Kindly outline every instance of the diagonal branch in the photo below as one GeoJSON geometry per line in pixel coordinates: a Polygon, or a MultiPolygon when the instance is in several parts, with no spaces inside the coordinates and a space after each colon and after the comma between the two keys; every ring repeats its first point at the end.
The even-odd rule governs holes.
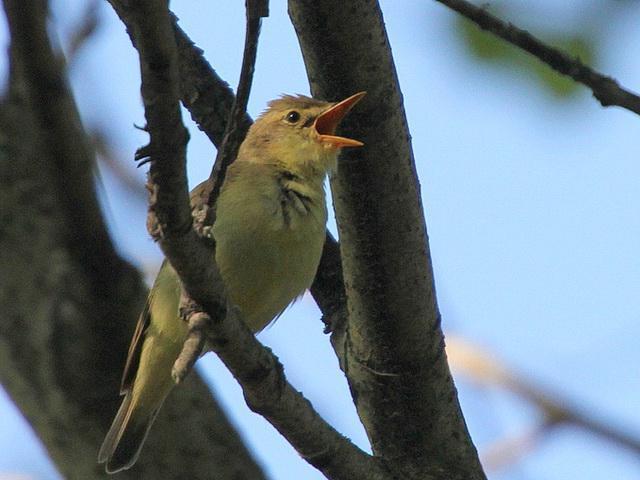
{"type": "Polygon", "coordinates": [[[151,194],[149,215],[152,235],[158,240],[165,254],[179,274],[188,296],[198,304],[209,318],[208,338],[219,356],[241,385],[251,408],[265,416],[289,441],[305,459],[332,479],[385,479],[390,478],[378,460],[366,454],[337,432],[314,411],[309,402],[286,381],[282,368],[273,354],[261,345],[238,316],[237,308],[226,306],[222,285],[210,251],[201,243],[191,225],[189,204],[185,174],[185,130],[180,119],[178,104],[178,63],[175,42],[166,3],[162,0],[141,1],[131,12],[129,26],[139,52],[142,72],[142,89],[150,143],[145,149],[151,160],[150,186],[151,194]]]}
{"type": "Polygon", "coordinates": [[[492,353],[457,336],[448,336],[447,349],[453,370],[458,369],[472,380],[484,386],[499,387],[512,392],[526,400],[539,409],[548,427],[566,424],[577,426],[618,446],[628,449],[636,455],[640,455],[640,438],[622,430],[610,422],[604,421],[569,399],[538,384],[520,372],[516,371],[495,357],[492,353]]]}
{"type": "Polygon", "coordinates": [[[224,322],[215,322],[203,312],[194,312],[207,334],[208,343],[241,385],[246,402],[252,411],[261,415],[281,433],[306,461],[315,467],[331,480],[390,480],[394,479],[380,459],[366,454],[324,420],[313,408],[309,401],[286,380],[282,366],[273,353],[258,341],[241,319],[237,308],[230,307],[224,322]]]}
{"type": "Polygon", "coordinates": [[[464,0],[436,0],[474,22],[481,28],[488,31],[536,57],[541,61],[556,71],[567,76],[591,89],[594,97],[605,107],[610,106],[618,106],[640,115],[640,97],[632,92],[621,87],[616,80],[598,72],[583,64],[579,58],[573,58],[560,50],[545,44],[528,32],[501,20],[488,12],[486,8],[476,6],[464,0]]]}
{"type": "Polygon", "coordinates": [[[140,154],[152,159],[148,182],[150,197],[148,228],[153,238],[158,241],[163,251],[183,280],[187,291],[192,298],[207,299],[208,303],[203,305],[208,311],[215,312],[214,318],[224,318],[227,309],[223,294],[222,284],[218,271],[210,260],[211,251],[193,230],[186,175],[186,145],[188,133],[182,122],[180,113],[177,65],[178,60],[174,37],[166,4],[163,0],[149,0],[129,9],[128,25],[140,57],[142,84],[141,88],[150,142],[140,154]],[[210,285],[217,285],[219,290],[211,290],[210,285]]]}
{"type": "Polygon", "coordinates": [[[243,119],[247,116],[246,112],[255,66],[258,42],[262,17],[268,16],[268,0],[247,0],[246,11],[246,34],[241,72],[236,96],[231,109],[225,130],[225,134],[208,181],[211,189],[207,203],[211,208],[215,203],[225,178],[227,168],[236,158],[241,144],[247,134],[243,127],[243,119]]]}

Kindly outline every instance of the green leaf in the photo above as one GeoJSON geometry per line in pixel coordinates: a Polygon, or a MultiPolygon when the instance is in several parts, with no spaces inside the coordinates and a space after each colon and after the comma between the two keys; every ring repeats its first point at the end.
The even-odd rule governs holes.
{"type": "MultiPolygon", "coordinates": [[[[491,33],[483,30],[462,16],[458,16],[456,20],[455,29],[467,50],[477,60],[498,66],[502,68],[507,67],[514,73],[536,79],[540,86],[557,98],[567,98],[573,96],[581,87],[578,83],[566,76],[557,73],[544,63],[536,58],[503,40],[491,33]]],[[[578,58],[585,64],[592,64],[596,58],[594,40],[581,33],[568,33],[556,34],[541,32],[530,32],[535,36],[550,45],[563,51],[574,58],[578,58]]]]}
{"type": "MultiPolygon", "coordinates": [[[[571,78],[557,73],[545,64],[530,56],[528,61],[537,78],[541,85],[545,87],[553,94],[558,97],[565,97],[573,95],[581,86],[571,78]]],[[[575,36],[558,37],[550,39],[549,43],[560,49],[574,58],[578,58],[583,63],[591,65],[595,58],[595,54],[593,44],[589,39],[577,35],[575,36]]]]}
{"type": "Polygon", "coordinates": [[[461,16],[457,16],[456,25],[456,31],[460,34],[465,45],[471,54],[476,57],[483,60],[503,60],[513,56],[513,48],[506,42],[492,34],[490,34],[480,28],[474,23],[461,16]]]}

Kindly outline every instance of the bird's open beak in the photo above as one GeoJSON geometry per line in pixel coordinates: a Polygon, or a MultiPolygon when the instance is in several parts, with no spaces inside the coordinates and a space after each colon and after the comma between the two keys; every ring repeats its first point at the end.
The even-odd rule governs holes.
{"type": "Polygon", "coordinates": [[[357,103],[366,95],[366,92],[359,92],[334,105],[317,117],[314,124],[320,142],[337,148],[350,147],[359,147],[364,145],[362,142],[344,137],[335,136],[335,130],[340,122],[354,106],[357,103]]]}

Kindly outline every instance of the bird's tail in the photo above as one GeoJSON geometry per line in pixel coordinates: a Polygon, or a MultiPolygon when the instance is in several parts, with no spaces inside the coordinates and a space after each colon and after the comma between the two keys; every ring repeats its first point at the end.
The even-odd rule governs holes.
{"type": "Polygon", "coordinates": [[[108,432],[99,451],[98,458],[99,463],[105,463],[107,473],[115,473],[130,468],[135,463],[152,424],[156,417],[161,405],[151,411],[137,407],[132,401],[132,392],[128,391],[108,432]]]}
{"type": "Polygon", "coordinates": [[[177,275],[169,263],[165,262],[159,273],[144,310],[141,314],[133,337],[127,358],[121,388],[125,396],[99,452],[98,461],[106,464],[106,472],[111,473],[130,468],[138,458],[141,448],[154,421],[165,399],[175,385],[171,373],[173,365],[181,350],[187,335],[187,324],[179,319],[180,284],[177,275]]]}

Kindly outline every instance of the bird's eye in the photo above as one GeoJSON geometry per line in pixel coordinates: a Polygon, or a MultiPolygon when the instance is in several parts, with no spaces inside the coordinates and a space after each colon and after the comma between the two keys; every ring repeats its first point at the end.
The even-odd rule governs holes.
{"type": "Polygon", "coordinates": [[[290,111],[286,116],[285,118],[287,122],[292,123],[296,123],[300,118],[300,113],[294,110],[295,111],[290,111]]]}

